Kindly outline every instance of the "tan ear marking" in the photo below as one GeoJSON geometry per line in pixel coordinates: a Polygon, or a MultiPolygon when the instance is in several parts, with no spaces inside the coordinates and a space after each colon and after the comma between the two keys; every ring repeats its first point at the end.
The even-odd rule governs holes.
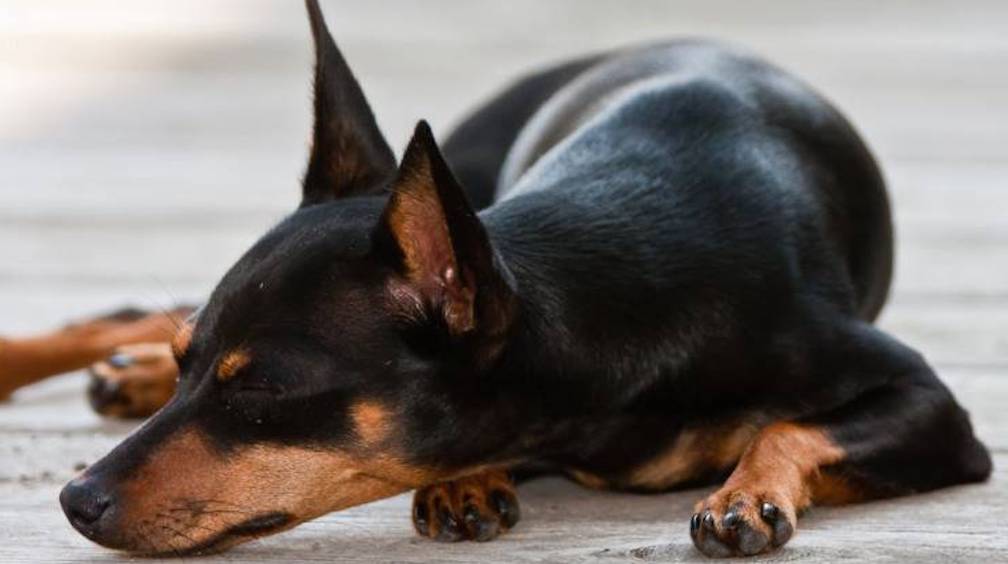
{"type": "Polygon", "coordinates": [[[251,358],[248,352],[244,349],[239,348],[231,351],[224,355],[218,364],[217,371],[218,380],[223,381],[227,381],[235,376],[237,372],[249,364],[251,358]]]}
{"type": "Polygon", "coordinates": [[[403,254],[407,277],[418,287],[421,293],[434,298],[444,309],[444,315],[450,329],[457,335],[471,330],[475,327],[474,297],[472,289],[468,287],[460,272],[446,217],[437,193],[428,159],[414,156],[410,159],[413,168],[401,178],[398,190],[393,194],[387,213],[387,221],[403,254]]]}
{"type": "Polygon", "coordinates": [[[407,272],[413,277],[424,277],[436,273],[444,264],[450,270],[456,259],[449,235],[445,216],[437,197],[436,189],[427,185],[432,183],[429,164],[426,160],[412,159],[420,162],[415,165],[418,169],[402,179],[400,188],[393,194],[388,211],[388,221],[403,252],[407,272]]]}

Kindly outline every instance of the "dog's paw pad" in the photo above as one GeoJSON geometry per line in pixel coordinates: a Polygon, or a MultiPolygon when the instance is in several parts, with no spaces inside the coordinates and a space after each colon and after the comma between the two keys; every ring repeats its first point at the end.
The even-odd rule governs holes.
{"type": "Polygon", "coordinates": [[[489,541],[512,528],[520,518],[519,504],[512,484],[503,472],[493,471],[436,484],[417,490],[414,497],[413,518],[414,526],[419,534],[441,542],[455,542],[463,540],[489,541]]]}
{"type": "Polygon", "coordinates": [[[718,491],[698,505],[698,511],[691,517],[690,534],[695,546],[704,554],[712,557],[749,556],[770,551],[786,543],[793,534],[795,517],[793,509],[786,502],[771,499],[770,495],[754,495],[740,491],[718,491]]]}

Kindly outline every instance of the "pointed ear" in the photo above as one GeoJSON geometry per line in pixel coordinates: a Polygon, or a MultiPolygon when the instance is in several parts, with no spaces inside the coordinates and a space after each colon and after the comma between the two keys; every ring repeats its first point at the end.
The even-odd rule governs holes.
{"type": "Polygon", "coordinates": [[[377,234],[394,245],[403,279],[393,281],[392,296],[414,313],[438,315],[453,336],[476,333],[483,337],[500,337],[509,323],[513,300],[511,277],[497,257],[482,223],[467,201],[464,193],[441,154],[426,122],[420,121],[405,153],[377,234]]]}
{"type": "Polygon", "coordinates": [[[326,25],[317,0],[306,0],[316,53],[314,85],[314,128],[311,155],[303,182],[302,207],[336,198],[383,190],[387,181],[395,175],[395,157],[378,128],[371,110],[357,82],[338,49],[326,25]]]}

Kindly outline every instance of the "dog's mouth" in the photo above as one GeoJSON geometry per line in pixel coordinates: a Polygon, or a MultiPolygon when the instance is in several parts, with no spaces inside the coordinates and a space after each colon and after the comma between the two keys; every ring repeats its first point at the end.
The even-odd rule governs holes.
{"type": "Polygon", "coordinates": [[[272,534],[290,527],[293,523],[293,518],[289,513],[275,512],[254,517],[232,526],[219,533],[208,540],[189,548],[181,550],[174,550],[151,556],[198,556],[219,553],[236,544],[272,534]]]}

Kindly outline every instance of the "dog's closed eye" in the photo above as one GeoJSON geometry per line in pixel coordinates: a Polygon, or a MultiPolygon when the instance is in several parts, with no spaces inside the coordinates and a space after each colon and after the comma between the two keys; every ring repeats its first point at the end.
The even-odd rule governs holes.
{"type": "Polygon", "coordinates": [[[255,374],[243,374],[226,385],[223,395],[225,409],[240,415],[246,420],[257,423],[272,419],[279,401],[284,397],[285,389],[279,385],[271,382],[255,374]]]}
{"type": "Polygon", "coordinates": [[[275,397],[281,397],[285,391],[283,387],[277,384],[258,379],[249,378],[249,380],[240,384],[236,389],[236,393],[247,394],[260,394],[275,397]]]}

